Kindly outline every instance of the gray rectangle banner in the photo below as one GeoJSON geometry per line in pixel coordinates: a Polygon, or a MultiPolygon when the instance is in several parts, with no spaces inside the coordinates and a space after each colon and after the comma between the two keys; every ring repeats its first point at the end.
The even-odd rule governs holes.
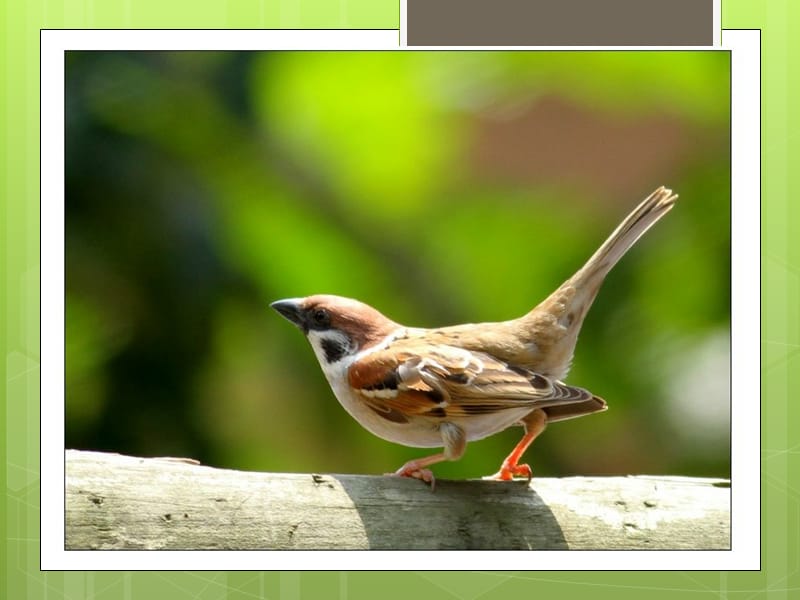
{"type": "Polygon", "coordinates": [[[714,0],[407,0],[406,38],[408,46],[514,46],[518,45],[553,46],[710,46],[714,44],[714,0]]]}

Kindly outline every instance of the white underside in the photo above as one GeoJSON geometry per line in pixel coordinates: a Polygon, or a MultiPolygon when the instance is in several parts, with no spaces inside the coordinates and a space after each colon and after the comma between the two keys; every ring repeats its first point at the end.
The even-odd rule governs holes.
{"type": "MultiPolygon", "coordinates": [[[[340,334],[328,331],[323,334],[313,331],[309,332],[309,339],[323,371],[338,401],[350,415],[371,433],[385,440],[403,445],[415,447],[442,447],[443,442],[439,427],[442,422],[440,418],[418,417],[408,423],[398,423],[385,419],[368,407],[358,395],[352,391],[348,383],[347,372],[352,364],[370,353],[383,349],[393,340],[405,334],[405,330],[399,330],[389,336],[381,343],[365,351],[344,357],[335,363],[327,363],[321,343],[322,338],[340,334]]],[[[531,407],[522,407],[517,410],[506,410],[486,415],[475,415],[465,418],[448,420],[465,430],[467,441],[479,440],[499,432],[513,425],[531,411],[531,407]]]]}

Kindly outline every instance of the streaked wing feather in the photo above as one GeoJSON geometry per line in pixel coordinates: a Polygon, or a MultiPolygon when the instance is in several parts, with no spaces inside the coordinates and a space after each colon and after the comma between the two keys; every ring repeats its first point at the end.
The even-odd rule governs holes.
{"type": "Polygon", "coordinates": [[[443,418],[466,417],[528,406],[532,408],[543,408],[588,402],[595,398],[589,391],[552,380],[534,372],[508,364],[487,354],[445,345],[422,345],[414,338],[396,341],[390,348],[368,354],[350,368],[349,382],[375,412],[391,420],[399,421],[398,415],[443,418]]]}

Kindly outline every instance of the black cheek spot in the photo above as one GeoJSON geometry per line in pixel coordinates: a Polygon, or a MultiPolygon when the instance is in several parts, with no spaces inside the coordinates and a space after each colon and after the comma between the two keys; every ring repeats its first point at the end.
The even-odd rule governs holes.
{"type": "Polygon", "coordinates": [[[342,344],[334,340],[328,339],[323,339],[321,343],[322,348],[325,354],[326,361],[329,363],[334,363],[339,361],[345,354],[346,350],[342,344]]]}

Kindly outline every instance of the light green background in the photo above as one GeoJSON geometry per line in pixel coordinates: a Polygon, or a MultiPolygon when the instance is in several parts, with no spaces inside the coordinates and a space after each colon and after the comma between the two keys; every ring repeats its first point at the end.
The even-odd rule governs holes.
{"type": "MultiPolygon", "coordinates": [[[[6,495],[0,497],[7,554],[2,564],[8,576],[0,576],[0,596],[15,599],[259,598],[302,599],[318,597],[355,599],[424,597],[474,599],[549,597],[553,594],[621,598],[711,597],[743,599],[800,597],[800,485],[797,478],[800,447],[797,393],[800,376],[800,207],[799,171],[800,37],[796,35],[800,5],[786,0],[728,0],[723,2],[723,28],[762,28],[763,157],[762,212],[762,462],[762,571],[746,573],[707,572],[673,573],[286,573],[43,573],[39,571],[39,199],[39,28],[318,28],[397,28],[398,0],[249,0],[201,3],[184,0],[72,0],[28,2],[6,0],[3,4],[0,73],[3,86],[0,102],[2,209],[0,220],[6,237],[0,247],[5,293],[0,295],[5,355],[1,374],[6,383],[3,409],[6,461],[0,460],[0,474],[6,483],[6,495]]],[[[430,554],[430,568],[437,568],[435,552],[430,554]]]]}

